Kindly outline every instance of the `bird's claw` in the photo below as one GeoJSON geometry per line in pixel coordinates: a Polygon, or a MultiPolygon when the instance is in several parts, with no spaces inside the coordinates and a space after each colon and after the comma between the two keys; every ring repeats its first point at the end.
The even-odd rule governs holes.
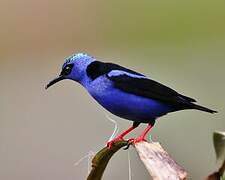
{"type": "Polygon", "coordinates": [[[133,138],[132,138],[127,141],[127,146],[123,149],[125,150],[129,149],[130,145],[134,145],[133,144],[143,141],[146,141],[143,137],[139,136],[141,137],[133,138]]]}
{"type": "MultiPolygon", "coordinates": [[[[143,138],[145,137],[140,136],[136,138],[132,138],[127,141],[127,146],[123,149],[125,150],[129,149],[130,145],[132,145],[139,142],[143,141],[147,141],[143,138]]],[[[125,141],[123,137],[118,137],[108,142],[107,143],[107,147],[110,151],[112,148],[112,147],[116,142],[121,141],[125,141]]]]}
{"type": "Polygon", "coordinates": [[[117,142],[119,141],[123,141],[125,140],[121,137],[118,137],[108,142],[107,143],[107,147],[110,151],[111,150],[113,145],[117,142]]]}
{"type": "Polygon", "coordinates": [[[128,140],[127,143],[126,147],[122,149],[126,150],[129,149],[130,145],[132,145],[134,140],[134,138],[132,138],[128,140]]]}

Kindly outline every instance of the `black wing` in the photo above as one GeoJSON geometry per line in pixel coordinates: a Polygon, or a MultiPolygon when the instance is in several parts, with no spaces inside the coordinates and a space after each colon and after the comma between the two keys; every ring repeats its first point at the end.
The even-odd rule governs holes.
{"type": "Polygon", "coordinates": [[[162,102],[167,103],[173,106],[179,108],[177,109],[188,108],[188,107],[193,104],[190,102],[196,102],[195,100],[189,97],[187,97],[178,93],[172,89],[153,80],[145,78],[146,77],[140,78],[142,77],[128,76],[130,75],[125,73],[123,74],[117,75],[113,75],[110,72],[107,76],[110,80],[114,82],[115,87],[123,91],[137,95],[149,98],[158,100],[162,102]]]}
{"type": "Polygon", "coordinates": [[[215,113],[216,111],[207,108],[196,104],[192,103],[197,101],[192,98],[182,95],[172,89],[153,80],[147,78],[143,75],[134,71],[112,63],[107,63],[95,61],[88,65],[87,70],[87,75],[93,80],[105,74],[110,80],[114,82],[115,87],[123,91],[145,97],[158,100],[162,102],[167,103],[173,106],[178,110],[185,109],[196,109],[207,112],[211,113],[215,113]]]}
{"type": "Polygon", "coordinates": [[[94,80],[100,76],[106,74],[108,74],[110,71],[115,70],[119,70],[133,74],[143,76],[143,75],[132,70],[128,69],[116,64],[110,63],[106,63],[98,61],[95,61],[88,65],[88,66],[86,71],[88,76],[93,80],[94,80]]]}

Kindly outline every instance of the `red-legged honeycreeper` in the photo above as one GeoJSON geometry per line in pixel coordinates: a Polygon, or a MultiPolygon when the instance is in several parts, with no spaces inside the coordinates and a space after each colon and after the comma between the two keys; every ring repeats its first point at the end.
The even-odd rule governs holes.
{"type": "Polygon", "coordinates": [[[54,79],[47,84],[46,89],[58,82],[65,79],[69,79],[80,83],[98,103],[113,114],[125,119],[133,121],[133,125],[127,130],[111,141],[106,144],[110,149],[114,143],[119,140],[124,140],[123,137],[134,129],[141,123],[148,123],[147,127],[141,135],[135,139],[130,139],[130,144],[144,140],[146,135],[154,125],[156,119],[168,113],[181,110],[190,109],[194,109],[211,113],[215,113],[217,112],[202,106],[195,104],[196,100],[178,93],[172,89],[149,78],[142,74],[116,64],[110,63],[106,63],[98,61],[93,57],[83,53],[79,53],[71,56],[66,59],[62,67],[62,70],[59,76],[54,79]]]}

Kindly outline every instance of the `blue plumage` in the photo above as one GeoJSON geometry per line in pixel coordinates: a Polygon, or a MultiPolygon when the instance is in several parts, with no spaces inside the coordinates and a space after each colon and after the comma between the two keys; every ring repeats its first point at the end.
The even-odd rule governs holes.
{"type": "Polygon", "coordinates": [[[143,140],[148,131],[155,124],[155,119],[170,112],[186,109],[196,109],[212,113],[217,112],[207,108],[194,104],[195,100],[194,99],[180,94],[168,87],[148,78],[142,74],[136,72],[118,65],[110,63],[104,63],[96,60],[95,58],[83,53],[79,53],[71,56],[66,59],[62,67],[62,71],[58,77],[50,82],[46,87],[47,88],[59,81],[65,79],[71,79],[81,84],[99,104],[112,113],[122,118],[134,121],[133,126],[122,134],[117,138],[108,144],[110,148],[115,141],[123,139],[124,135],[125,135],[141,123],[147,123],[150,125],[145,132],[140,136],[138,141],[143,140]]]}
{"type": "MultiPolygon", "coordinates": [[[[83,84],[84,86],[88,91],[96,100],[98,102],[105,108],[112,113],[123,118],[128,119],[134,121],[145,123],[149,123],[159,117],[173,110],[173,108],[166,104],[166,105],[156,100],[144,97],[138,96],[134,94],[128,93],[114,87],[114,83],[105,76],[101,76],[90,83],[85,83],[83,84]]],[[[127,73],[125,74],[129,74],[131,77],[134,75],[127,73]]],[[[120,71],[118,72],[122,73],[126,72],[120,71]]]]}

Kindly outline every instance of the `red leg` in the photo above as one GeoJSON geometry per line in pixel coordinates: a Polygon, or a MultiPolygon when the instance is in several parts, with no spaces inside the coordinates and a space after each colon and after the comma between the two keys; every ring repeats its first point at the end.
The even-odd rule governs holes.
{"type": "Polygon", "coordinates": [[[113,144],[116,142],[121,140],[124,141],[124,136],[126,135],[136,128],[138,125],[134,125],[128,129],[120,134],[119,136],[112,140],[108,142],[107,141],[107,146],[110,150],[111,149],[113,144]]]}
{"type": "Polygon", "coordinates": [[[130,139],[129,142],[129,144],[137,143],[142,141],[146,141],[145,138],[147,134],[151,129],[153,126],[154,125],[149,124],[148,125],[141,135],[134,139],[130,139]]]}

